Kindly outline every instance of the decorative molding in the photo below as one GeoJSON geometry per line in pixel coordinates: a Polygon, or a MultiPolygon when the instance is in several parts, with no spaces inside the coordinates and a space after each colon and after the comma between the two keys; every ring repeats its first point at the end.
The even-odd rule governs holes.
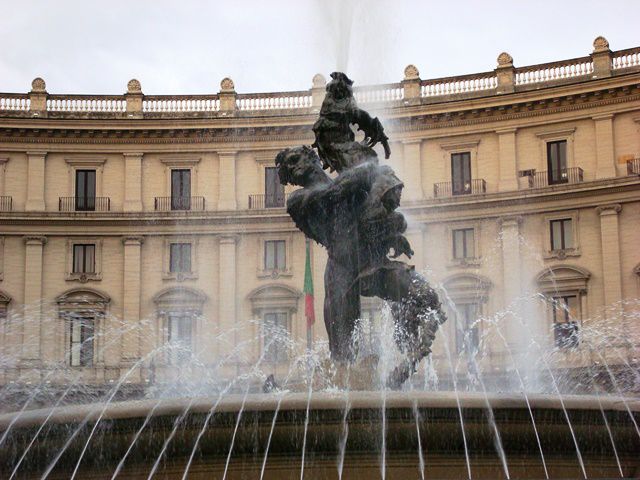
{"type": "Polygon", "coordinates": [[[169,167],[174,167],[195,166],[201,161],[201,157],[188,156],[184,157],[176,157],[172,156],[170,157],[160,158],[161,163],[169,167]]]}
{"type": "Polygon", "coordinates": [[[121,240],[124,246],[125,245],[142,245],[144,242],[144,236],[123,236],[121,240]]]}
{"type": "Polygon", "coordinates": [[[98,158],[90,156],[79,156],[77,157],[66,157],[65,162],[69,165],[77,167],[84,166],[100,167],[103,166],[107,159],[104,157],[100,157],[98,158]]]}
{"type": "Polygon", "coordinates": [[[458,150],[473,149],[477,147],[482,139],[473,139],[475,140],[458,141],[458,142],[441,143],[440,148],[447,151],[454,151],[458,150]]]}
{"type": "Polygon", "coordinates": [[[254,314],[260,314],[266,310],[286,310],[290,312],[297,312],[299,300],[302,296],[301,292],[287,285],[281,284],[269,284],[263,285],[253,290],[247,297],[251,303],[254,314]]]}
{"type": "Polygon", "coordinates": [[[269,164],[274,165],[276,155],[281,150],[275,149],[271,151],[262,151],[253,153],[254,158],[257,163],[266,165],[269,164]]]}
{"type": "Polygon", "coordinates": [[[544,139],[546,140],[554,138],[562,138],[567,137],[571,135],[576,131],[576,126],[572,128],[568,128],[555,130],[550,130],[542,132],[539,132],[535,134],[538,138],[544,139]]]}
{"type": "Polygon", "coordinates": [[[37,236],[33,235],[35,236],[24,236],[23,238],[25,245],[46,245],[47,241],[47,237],[43,236],[37,236]]]}
{"type": "Polygon", "coordinates": [[[541,293],[548,294],[573,293],[586,293],[588,288],[588,284],[591,274],[588,270],[578,266],[561,264],[548,267],[536,276],[536,281],[540,289],[541,293]]]}
{"type": "Polygon", "coordinates": [[[600,215],[609,215],[616,214],[616,215],[620,213],[622,209],[622,205],[620,204],[608,204],[610,205],[605,205],[596,207],[596,212],[600,215]]]}

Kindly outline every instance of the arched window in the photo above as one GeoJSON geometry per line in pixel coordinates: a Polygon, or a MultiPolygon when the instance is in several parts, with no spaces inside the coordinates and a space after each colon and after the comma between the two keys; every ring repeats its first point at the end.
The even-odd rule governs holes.
{"type": "Polygon", "coordinates": [[[77,288],[68,291],[56,298],[56,302],[58,306],[60,318],[64,321],[64,357],[68,365],[75,367],[91,367],[102,361],[102,339],[103,321],[107,311],[110,299],[107,295],[94,289],[82,288],[77,288]]]}
{"type": "Polygon", "coordinates": [[[302,296],[301,292],[283,284],[273,284],[260,287],[252,291],[248,297],[251,302],[253,314],[261,320],[261,348],[264,355],[264,362],[281,363],[288,361],[289,351],[287,339],[292,333],[292,327],[298,307],[299,300],[302,296]]]}
{"type": "Polygon", "coordinates": [[[540,291],[547,300],[547,314],[553,333],[555,345],[560,348],[573,348],[578,346],[580,342],[580,330],[582,321],[587,315],[587,304],[586,300],[588,281],[591,275],[588,271],[579,267],[566,265],[548,267],[537,276],[537,283],[540,291]]]}
{"type": "Polygon", "coordinates": [[[459,273],[445,279],[444,286],[448,296],[455,305],[444,304],[454,329],[455,347],[457,353],[468,352],[476,352],[480,346],[481,326],[477,320],[483,315],[484,305],[487,301],[492,284],[487,278],[469,273],[459,273]]]}
{"type": "Polygon", "coordinates": [[[165,357],[170,364],[178,365],[187,362],[192,356],[195,350],[195,341],[197,333],[197,319],[202,316],[202,308],[207,296],[198,290],[187,287],[172,287],[163,290],[154,297],[158,317],[161,323],[160,344],[168,344],[168,349],[165,357]]]}

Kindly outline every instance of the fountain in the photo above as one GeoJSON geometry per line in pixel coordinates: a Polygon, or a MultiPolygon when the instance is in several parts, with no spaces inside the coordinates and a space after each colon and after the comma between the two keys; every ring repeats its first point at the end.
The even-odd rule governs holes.
{"type": "MultiPolygon", "coordinates": [[[[628,363],[624,372],[612,371],[603,354],[625,334],[614,327],[585,328],[580,340],[598,355],[605,373],[587,370],[583,376],[563,375],[550,367],[557,350],[543,346],[520,313],[527,310],[518,304],[487,319],[483,334],[503,340],[509,366],[498,374],[480,349],[466,348],[456,359],[444,341],[446,356],[436,359],[429,356],[438,328],[446,319],[439,297],[450,303],[443,286],[432,287],[421,273],[395,258],[413,253],[404,233],[408,223],[398,210],[403,183],[388,166],[381,165],[373,148],[380,143],[387,158],[391,151],[381,123],[356,106],[349,77],[336,71],[327,87],[327,95],[314,128],[316,144],[281,151],[276,159],[281,181],[302,187],[291,195],[286,208],[300,230],[328,249],[324,318],[329,338],[328,344],[299,345],[284,332],[274,331],[271,339],[287,346],[291,359],[286,375],[273,376],[263,354],[243,374],[229,375],[228,364],[249,353],[256,338],[236,344],[213,365],[201,363],[196,356],[181,355],[179,343],[153,348],[106,388],[98,389],[82,384],[66,364],[48,364],[42,375],[8,383],[0,393],[0,477],[9,479],[30,478],[148,478],[280,479],[285,478],[624,478],[636,476],[640,467],[639,402],[636,395],[640,372],[628,363]],[[360,349],[360,297],[377,296],[386,300],[379,346],[373,354],[360,349]],[[143,365],[155,365],[165,356],[185,359],[178,370],[135,388],[128,381],[143,365]],[[514,353],[502,332],[506,322],[518,322],[531,341],[514,353]],[[357,142],[350,123],[364,130],[364,141],[357,142]],[[523,370],[521,357],[537,361],[523,370]],[[434,371],[449,371],[448,377],[438,378],[434,371]],[[338,172],[332,177],[322,168],[338,172]],[[533,371],[536,388],[530,388],[533,371]]],[[[102,350],[122,336],[101,337],[102,350]]],[[[521,303],[536,301],[536,295],[522,294],[521,303]]],[[[252,329],[251,321],[235,325],[239,329],[252,329]]],[[[230,334],[219,332],[212,343],[230,334]]]]}

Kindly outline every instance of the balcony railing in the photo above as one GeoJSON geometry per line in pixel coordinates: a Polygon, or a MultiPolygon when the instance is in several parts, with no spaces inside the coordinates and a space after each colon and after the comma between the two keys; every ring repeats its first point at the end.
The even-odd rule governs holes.
{"type": "Polygon", "coordinates": [[[59,212],[88,211],[105,212],[110,211],[110,197],[59,197],[59,212]]]}
{"type": "Polygon", "coordinates": [[[279,208],[283,208],[286,204],[286,200],[289,195],[280,194],[276,195],[254,194],[249,196],[248,203],[249,209],[258,209],[279,208]]]}
{"type": "Polygon", "coordinates": [[[545,171],[535,172],[529,176],[529,188],[541,188],[553,185],[583,183],[583,170],[577,166],[572,168],[562,169],[555,171],[545,171]]]}
{"type": "Polygon", "coordinates": [[[630,175],[640,175],[640,157],[627,161],[627,174],[630,175]]]}
{"type": "Polygon", "coordinates": [[[486,193],[486,181],[483,179],[472,179],[470,183],[466,183],[458,186],[457,183],[454,189],[453,182],[442,182],[434,184],[434,198],[441,198],[462,195],[473,195],[486,193]]]}
{"type": "Polygon", "coordinates": [[[0,211],[6,212],[11,211],[12,211],[12,197],[10,196],[0,196],[0,211]]]}
{"type": "Polygon", "coordinates": [[[155,211],[205,211],[205,198],[201,196],[190,197],[188,196],[181,196],[177,197],[155,197],[154,207],[155,211]]]}

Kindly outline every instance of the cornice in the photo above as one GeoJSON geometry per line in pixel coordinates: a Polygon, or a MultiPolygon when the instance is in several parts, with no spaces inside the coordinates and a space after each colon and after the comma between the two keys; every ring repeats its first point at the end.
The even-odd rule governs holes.
{"type": "MultiPolygon", "coordinates": [[[[67,124],[39,126],[36,121],[31,121],[29,126],[0,120],[0,142],[38,144],[125,144],[142,145],[219,143],[224,144],[241,144],[263,142],[305,143],[314,138],[311,129],[314,118],[311,114],[304,117],[259,117],[260,124],[249,123],[226,125],[228,120],[204,119],[175,120],[171,129],[165,122],[157,123],[151,119],[133,124],[112,122],[107,126],[92,127],[90,119],[84,120],[84,124],[76,122],[74,126],[67,124]],[[176,123],[184,123],[178,128],[174,127],[176,123]],[[273,125],[264,124],[269,119],[273,125]]],[[[387,129],[391,134],[412,133],[428,130],[498,123],[492,130],[518,128],[510,126],[500,127],[500,123],[619,105],[625,103],[640,101],[640,84],[632,84],[575,94],[555,95],[551,88],[548,97],[534,101],[527,101],[514,97],[512,103],[475,108],[471,105],[460,102],[460,109],[455,111],[428,111],[432,105],[410,107],[411,113],[402,111],[402,107],[388,111],[387,129]]],[[[603,112],[587,115],[591,118],[609,115],[618,112],[603,112]]],[[[238,150],[237,145],[228,150],[238,150]]]]}

